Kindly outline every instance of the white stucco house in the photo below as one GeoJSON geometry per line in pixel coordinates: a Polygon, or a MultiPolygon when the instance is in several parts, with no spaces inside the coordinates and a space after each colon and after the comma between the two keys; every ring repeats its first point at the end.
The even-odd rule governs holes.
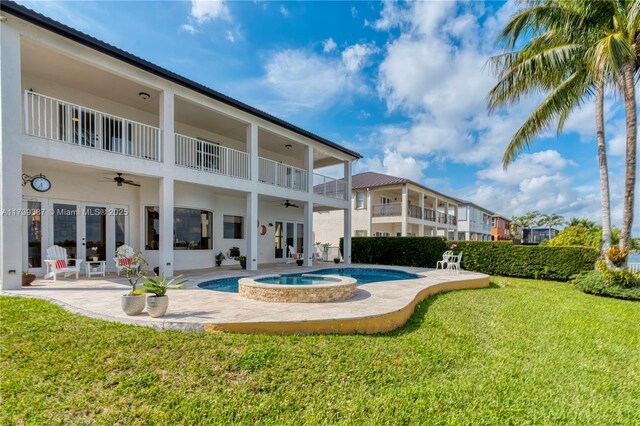
{"type": "Polygon", "coordinates": [[[460,200],[459,214],[458,219],[458,231],[460,240],[475,241],[492,241],[492,218],[494,213],[487,209],[469,201],[460,200]]]}
{"type": "Polygon", "coordinates": [[[64,25],[17,4],[2,1],[0,14],[1,46],[1,117],[0,148],[1,174],[0,271],[2,288],[19,288],[21,271],[26,270],[42,276],[47,248],[55,244],[64,247],[71,257],[85,260],[96,257],[106,262],[107,269],[114,270],[113,253],[123,243],[141,251],[151,267],[157,266],[171,276],[175,270],[210,268],[218,251],[227,255],[234,246],[247,258],[247,269],[256,270],[261,263],[286,262],[289,244],[304,255],[310,265],[314,211],[333,211],[343,219],[342,232],[346,237],[344,262],[350,263],[351,201],[344,196],[351,193],[351,166],[359,154],[64,25]],[[317,174],[318,170],[330,166],[344,169],[343,178],[333,179],[317,174]],[[333,192],[313,191],[319,184],[341,189],[333,192]]]}
{"type": "MultiPolygon", "coordinates": [[[[407,179],[374,172],[364,172],[352,176],[351,206],[352,218],[352,236],[443,236],[449,239],[457,239],[457,219],[459,202],[454,198],[407,179]]],[[[314,230],[316,242],[327,243],[338,246],[344,217],[335,211],[323,211],[319,209],[314,214],[314,230]]],[[[318,193],[324,189],[325,185],[317,185],[315,189],[318,193]]]]}

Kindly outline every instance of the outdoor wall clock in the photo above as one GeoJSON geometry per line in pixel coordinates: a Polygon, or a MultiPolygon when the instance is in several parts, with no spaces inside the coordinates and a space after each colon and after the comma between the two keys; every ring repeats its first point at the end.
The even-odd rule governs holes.
{"type": "Polygon", "coordinates": [[[23,187],[28,183],[30,183],[33,189],[38,192],[47,192],[51,187],[51,183],[49,179],[45,176],[41,174],[34,176],[30,176],[24,173],[22,177],[23,181],[23,187]]]}

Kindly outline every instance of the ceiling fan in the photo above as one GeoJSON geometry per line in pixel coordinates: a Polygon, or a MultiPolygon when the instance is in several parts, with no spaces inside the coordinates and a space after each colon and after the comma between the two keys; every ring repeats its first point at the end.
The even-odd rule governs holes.
{"type": "Polygon", "coordinates": [[[286,208],[292,207],[297,208],[299,208],[299,206],[295,204],[290,202],[289,200],[284,200],[286,201],[282,204],[277,204],[280,206],[284,206],[286,208]]]}
{"type": "Polygon", "coordinates": [[[117,176],[112,178],[106,176],[102,182],[115,182],[119,187],[125,184],[138,187],[142,186],[140,184],[128,179],[124,178],[122,173],[117,173],[117,176]]]}

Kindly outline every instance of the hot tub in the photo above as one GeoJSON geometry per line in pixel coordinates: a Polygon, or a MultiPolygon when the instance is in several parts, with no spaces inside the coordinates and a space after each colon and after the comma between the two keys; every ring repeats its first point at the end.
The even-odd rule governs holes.
{"type": "Polygon", "coordinates": [[[303,274],[295,280],[290,277],[275,275],[268,275],[243,278],[239,279],[239,294],[244,297],[255,300],[270,302],[289,303],[318,303],[340,301],[349,299],[355,296],[357,292],[357,280],[353,278],[334,275],[303,274]]]}

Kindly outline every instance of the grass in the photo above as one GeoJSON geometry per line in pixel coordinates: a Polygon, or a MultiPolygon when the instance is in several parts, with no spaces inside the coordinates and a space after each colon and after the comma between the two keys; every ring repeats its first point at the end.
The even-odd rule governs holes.
{"type": "Polygon", "coordinates": [[[492,288],[448,293],[432,297],[421,304],[406,326],[392,333],[375,336],[275,336],[166,332],[78,317],[44,301],[8,297],[0,298],[1,399],[0,418],[3,424],[157,424],[230,423],[283,424],[323,423],[380,424],[529,424],[560,423],[635,424],[640,417],[640,303],[583,294],[569,284],[494,277],[492,288]]]}

